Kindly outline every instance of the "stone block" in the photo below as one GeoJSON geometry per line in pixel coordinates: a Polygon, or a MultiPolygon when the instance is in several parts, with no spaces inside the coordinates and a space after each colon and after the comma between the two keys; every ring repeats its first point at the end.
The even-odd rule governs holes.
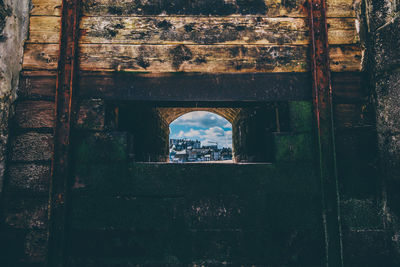
{"type": "Polygon", "coordinates": [[[368,11],[367,10],[370,21],[369,22],[370,31],[374,32],[375,31],[380,27],[381,27],[391,19],[393,14],[397,11],[396,2],[396,0],[367,0],[366,3],[367,3],[368,11]]]}
{"type": "Polygon", "coordinates": [[[9,179],[7,190],[10,192],[22,192],[32,194],[37,194],[41,193],[44,194],[48,194],[50,179],[50,164],[36,164],[10,163],[8,171],[9,179]]]}
{"type": "Polygon", "coordinates": [[[29,132],[16,136],[12,141],[11,146],[10,157],[12,161],[46,161],[52,159],[53,149],[53,138],[52,134],[46,134],[34,132],[29,132]]]}
{"type": "Polygon", "coordinates": [[[380,71],[386,70],[390,70],[395,67],[398,67],[400,63],[400,16],[396,17],[398,18],[392,20],[387,24],[376,31],[374,35],[374,48],[375,70],[380,71]]]}
{"type": "Polygon", "coordinates": [[[380,210],[380,204],[372,199],[349,199],[341,201],[341,216],[343,228],[347,229],[356,230],[370,230],[383,229],[383,222],[382,213],[380,210]]]}
{"type": "Polygon", "coordinates": [[[389,134],[380,134],[378,137],[381,156],[381,161],[386,175],[386,179],[391,180],[400,180],[400,134],[393,135],[389,134]]]}
{"type": "Polygon", "coordinates": [[[377,97],[377,105],[376,109],[377,115],[377,126],[378,132],[400,132],[400,72],[395,73],[379,78],[376,82],[375,88],[377,97]]]}
{"type": "Polygon", "coordinates": [[[395,267],[393,260],[393,248],[389,246],[388,233],[382,230],[374,230],[360,231],[344,231],[343,234],[344,262],[349,266],[358,266],[379,267],[384,266],[391,267],[395,267]]]}

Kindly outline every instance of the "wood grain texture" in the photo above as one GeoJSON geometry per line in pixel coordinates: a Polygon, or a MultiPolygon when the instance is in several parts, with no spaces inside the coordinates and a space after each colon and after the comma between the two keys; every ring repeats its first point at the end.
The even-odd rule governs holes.
{"type": "Polygon", "coordinates": [[[54,100],[56,83],[56,78],[55,73],[38,71],[31,72],[29,71],[25,71],[21,73],[21,76],[18,91],[18,97],[25,99],[41,99],[54,100]]]}
{"type": "Polygon", "coordinates": [[[54,127],[54,102],[46,101],[22,101],[17,103],[16,107],[15,122],[18,127],[23,128],[49,128],[54,127]]]}
{"type": "Polygon", "coordinates": [[[59,49],[59,44],[27,44],[25,47],[23,62],[23,70],[56,70],[58,65],[59,49]]]}
{"type": "Polygon", "coordinates": [[[59,43],[60,38],[60,34],[61,18],[53,16],[31,16],[30,19],[29,38],[26,43],[59,43]]]}
{"type": "MultiPolygon", "coordinates": [[[[235,14],[249,15],[250,14],[264,15],[270,17],[277,17],[281,16],[292,17],[306,17],[306,13],[303,8],[304,0],[289,0],[285,1],[281,0],[228,1],[220,0],[200,0],[190,1],[168,0],[151,0],[147,1],[141,0],[137,1],[125,0],[85,0],[83,3],[83,13],[90,16],[103,15],[113,16],[130,15],[204,15],[223,16],[235,14]]],[[[354,0],[327,0],[327,13],[328,17],[354,17],[354,0]]]]}
{"type": "Polygon", "coordinates": [[[242,103],[260,101],[284,101],[307,100],[311,100],[311,81],[308,73],[239,73],[221,74],[199,73],[171,73],[155,74],[133,73],[103,73],[81,72],[79,83],[79,97],[86,98],[94,97],[103,99],[126,100],[157,101],[179,101],[183,102],[198,101],[205,102],[203,101],[214,102],[219,101],[227,103],[232,107],[232,104],[237,102],[242,103]]]}
{"type": "MultiPolygon", "coordinates": [[[[161,46],[155,45],[120,45],[98,44],[96,45],[81,45],[80,58],[80,70],[85,71],[123,71],[146,72],[211,72],[218,73],[241,72],[306,72],[309,68],[307,63],[308,46],[238,46],[232,45],[228,46],[220,45],[165,45],[161,46]]],[[[57,68],[58,44],[28,44],[25,51],[23,68],[27,70],[53,70],[57,68]]],[[[358,45],[344,45],[342,46],[332,46],[330,49],[331,71],[359,71],[361,67],[361,52],[358,45]]]]}
{"type": "MultiPolygon", "coordinates": [[[[81,43],[103,43],[126,44],[279,44],[309,44],[307,21],[303,18],[266,18],[254,16],[231,16],[229,17],[202,17],[198,18],[188,17],[83,17],[81,25],[81,43]]],[[[355,25],[355,19],[351,18],[329,19],[330,44],[348,44],[357,43],[359,40],[355,25]]]]}
{"type": "Polygon", "coordinates": [[[60,16],[61,12],[62,0],[32,0],[32,6],[31,15],[43,15],[60,16]]]}

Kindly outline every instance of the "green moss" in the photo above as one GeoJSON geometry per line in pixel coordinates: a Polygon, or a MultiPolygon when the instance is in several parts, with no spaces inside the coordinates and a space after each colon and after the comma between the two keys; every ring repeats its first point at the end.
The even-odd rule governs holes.
{"type": "Polygon", "coordinates": [[[311,102],[303,101],[292,101],[294,102],[289,102],[290,126],[292,131],[299,132],[305,132],[312,131],[313,127],[312,114],[312,104],[311,102]]]}
{"type": "Polygon", "coordinates": [[[284,161],[282,162],[289,161],[310,161],[313,159],[313,155],[314,147],[312,137],[310,133],[302,134],[296,134],[278,133],[274,135],[275,145],[275,159],[277,162],[284,161]]]}

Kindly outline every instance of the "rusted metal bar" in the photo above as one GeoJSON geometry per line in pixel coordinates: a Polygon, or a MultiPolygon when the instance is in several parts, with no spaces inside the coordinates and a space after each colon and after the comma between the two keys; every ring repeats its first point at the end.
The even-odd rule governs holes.
{"type": "Polygon", "coordinates": [[[60,46],[60,53],[58,65],[55,106],[56,115],[56,124],[54,132],[54,156],[53,154],[50,188],[49,232],[47,265],[50,267],[56,267],[64,265],[66,226],[66,195],[68,190],[70,142],[70,137],[72,106],[72,102],[77,70],[77,55],[80,9],[80,0],[63,0],[62,5],[62,14],[60,46]]]}
{"type": "Polygon", "coordinates": [[[319,157],[319,166],[323,203],[323,221],[325,229],[326,255],[326,266],[343,266],[343,255],[341,235],[340,215],[337,172],[333,121],[332,110],[332,91],[329,60],[329,49],[328,34],[326,16],[326,0],[307,0],[309,17],[311,44],[311,66],[313,85],[313,101],[314,111],[317,128],[318,149],[319,157]]]}

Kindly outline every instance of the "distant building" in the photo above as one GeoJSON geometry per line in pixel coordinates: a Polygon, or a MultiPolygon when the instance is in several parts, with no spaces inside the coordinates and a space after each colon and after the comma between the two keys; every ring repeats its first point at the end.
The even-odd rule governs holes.
{"type": "Polygon", "coordinates": [[[225,148],[219,149],[217,145],[201,146],[201,142],[197,140],[179,139],[170,139],[170,153],[169,157],[171,162],[190,162],[213,161],[232,160],[232,148],[225,148]]]}

